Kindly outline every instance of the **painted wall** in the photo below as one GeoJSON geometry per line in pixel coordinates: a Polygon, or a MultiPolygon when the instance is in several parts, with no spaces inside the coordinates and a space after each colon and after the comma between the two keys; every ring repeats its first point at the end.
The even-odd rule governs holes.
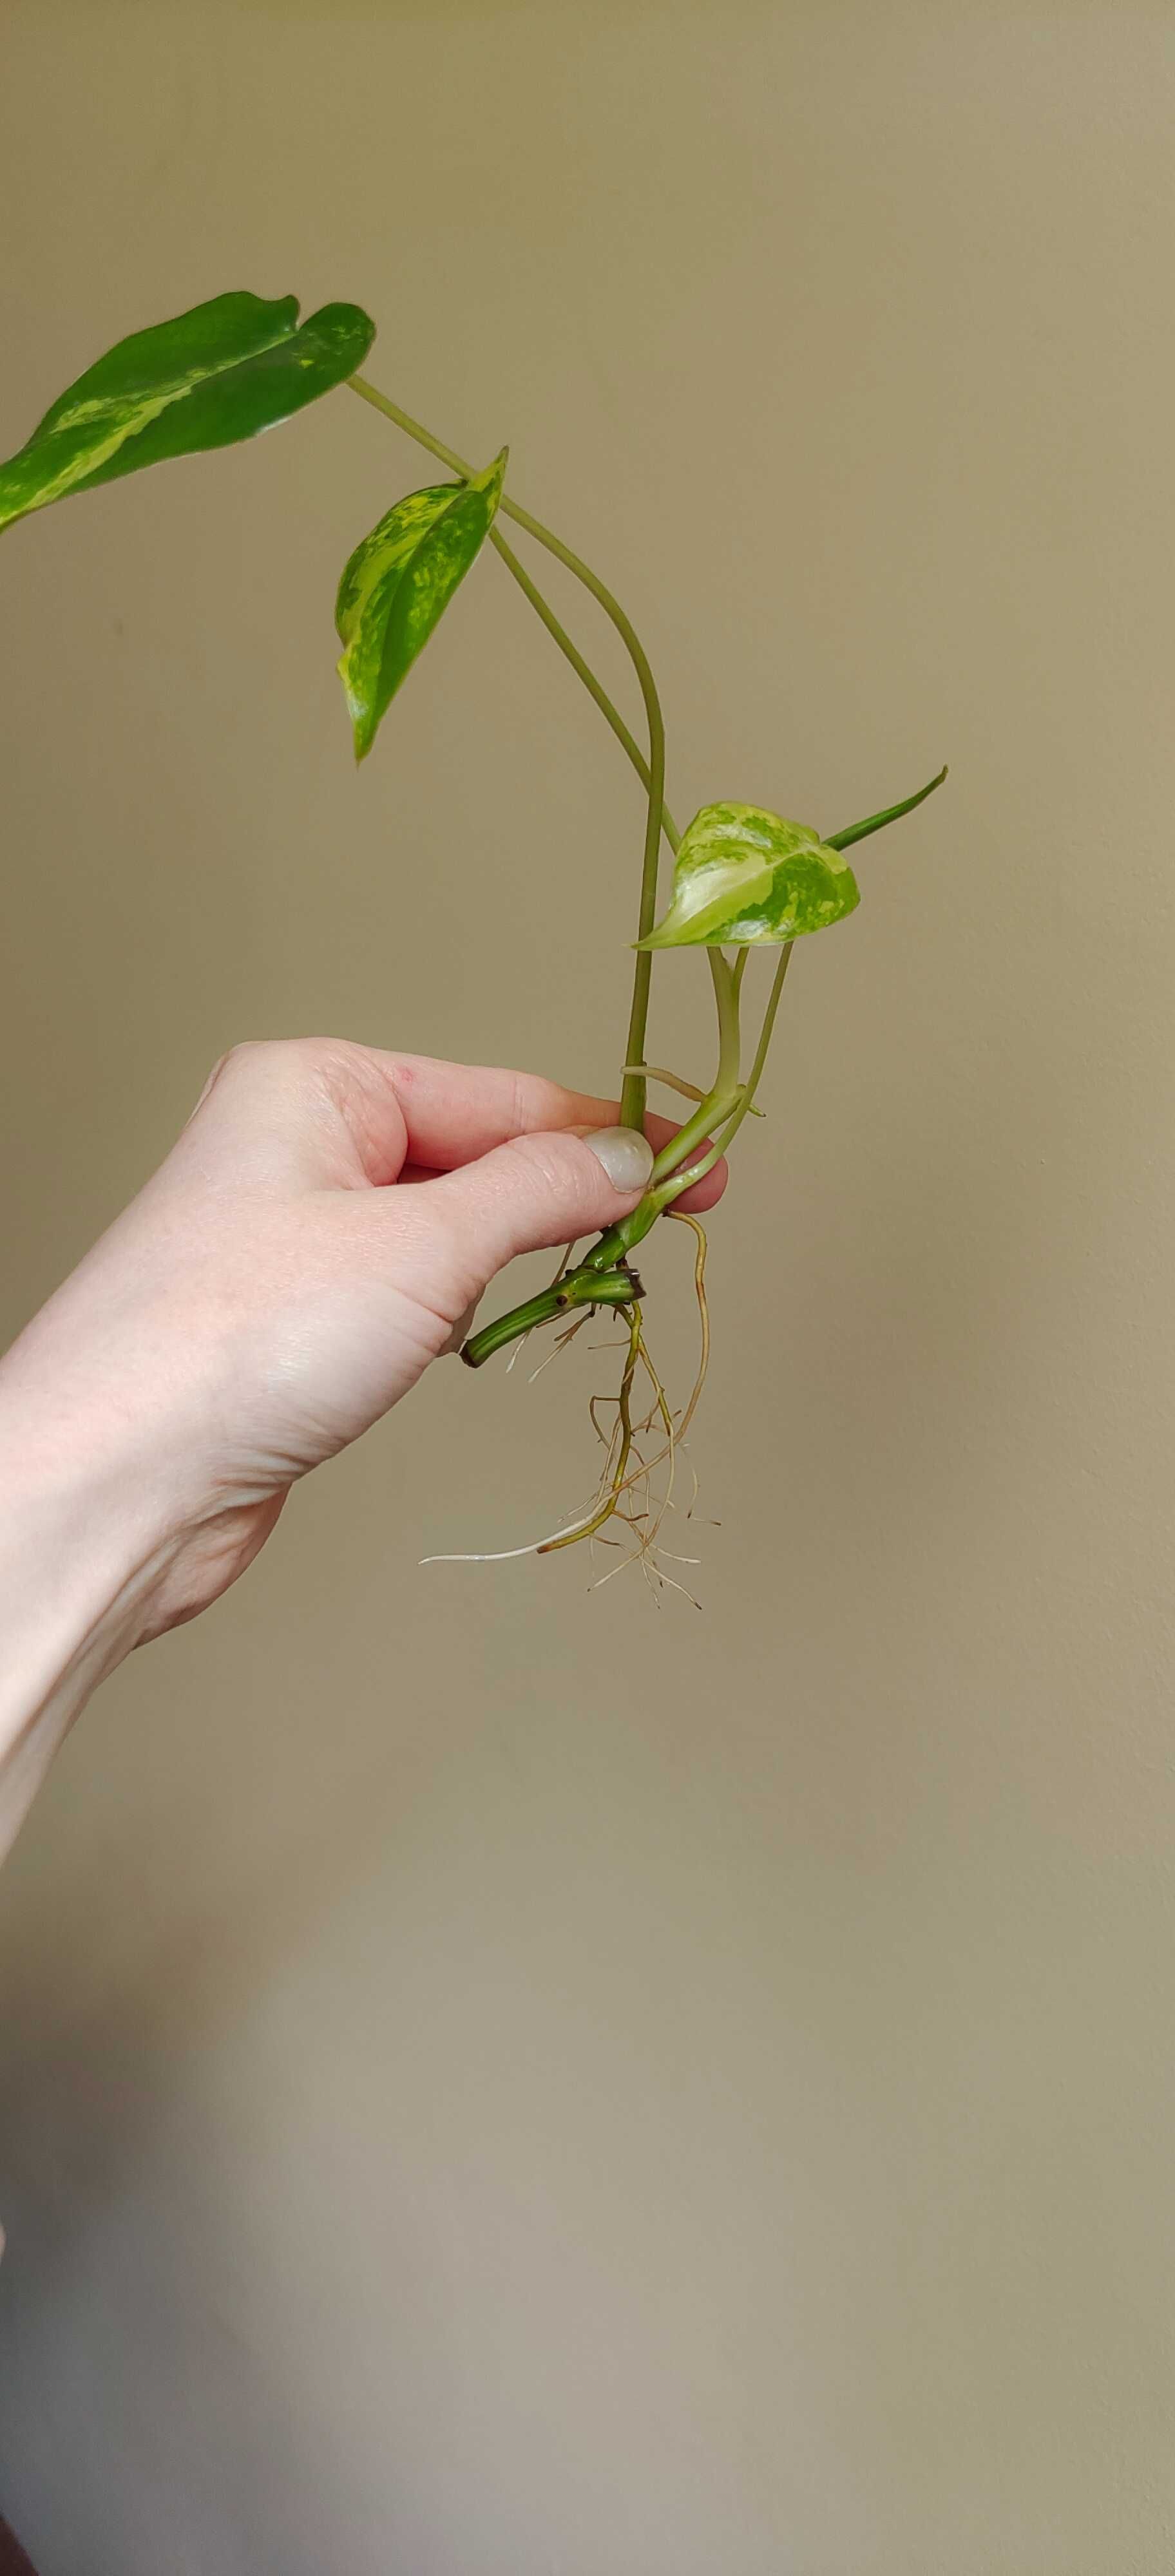
{"type": "MultiPolygon", "coordinates": [[[[765,1103],[713,1241],[716,1366],[697,1432],[701,1614],[626,1577],[589,1599],[582,1563],[417,1571],[424,1550],[520,1540],[580,1495],[592,1363],[471,1381],[454,1365],[292,1504],[277,1540],[232,1599],[125,1670],[76,1731],[0,1887],[3,2043],[0,2501],[48,2576],[979,2576],[1159,2576],[1173,2518],[1172,1268],[1172,25],[1158,8],[899,4],[377,10],[9,4],[0,123],[4,447],[113,336],[230,285],[367,302],[382,325],[370,372],[461,447],[512,445],[514,483],[616,580],[663,678],[676,809],[735,794],[835,827],[952,761],[945,795],[863,858],[861,913],[797,960],[765,1103]]],[[[488,559],[357,779],[332,669],[332,585],[347,547],[421,470],[406,443],[344,395],[258,448],[123,484],[13,531],[2,546],[4,1314],[13,1330],[168,1144],[216,1054],[235,1037],[320,1029],[608,1083],[622,1039],[640,800],[603,727],[488,559]]],[[[659,971],[656,1056],[705,1069],[705,970],[687,956],[659,971]]],[[[657,1342],[677,1383],[689,1367],[686,1243],[650,1257],[657,1342]]]]}

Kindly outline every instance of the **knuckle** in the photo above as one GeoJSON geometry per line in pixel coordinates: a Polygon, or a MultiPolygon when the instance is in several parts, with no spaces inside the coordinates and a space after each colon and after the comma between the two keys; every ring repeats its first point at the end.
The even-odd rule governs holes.
{"type": "Polygon", "coordinates": [[[259,1072],[271,1071],[292,1046],[296,1048],[298,1041],[245,1038],[232,1043],[218,1059],[207,1079],[206,1092],[226,1074],[255,1077],[259,1072]]]}
{"type": "Polygon", "coordinates": [[[274,1048],[285,1068],[294,1073],[316,1078],[332,1073],[350,1053],[347,1042],[314,1035],[275,1041],[274,1048]]]}
{"type": "Polygon", "coordinates": [[[226,1062],[251,1076],[280,1077],[289,1082],[318,1083],[336,1073],[354,1052],[345,1041],[316,1036],[298,1036],[283,1038],[242,1040],[229,1050],[226,1062]]]}
{"type": "Polygon", "coordinates": [[[511,1080],[509,1112],[509,1122],[515,1139],[525,1135],[531,1123],[528,1112],[528,1087],[526,1078],[520,1071],[514,1071],[511,1080]]]}
{"type": "Polygon", "coordinates": [[[206,1077],[185,1123],[185,1127],[190,1125],[205,1105],[225,1071],[230,1059],[231,1050],[222,1053],[214,1063],[206,1077]]]}

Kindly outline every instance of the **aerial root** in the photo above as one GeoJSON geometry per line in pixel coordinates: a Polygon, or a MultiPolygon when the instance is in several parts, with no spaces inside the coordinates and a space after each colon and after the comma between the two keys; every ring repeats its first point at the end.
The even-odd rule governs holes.
{"type": "Polygon", "coordinates": [[[693,1083],[664,1068],[639,1064],[626,1064],[621,1069],[623,1075],[640,1075],[644,1080],[657,1082],[673,1090],[681,1096],[700,1104],[706,1096],[702,1089],[693,1083]]]}

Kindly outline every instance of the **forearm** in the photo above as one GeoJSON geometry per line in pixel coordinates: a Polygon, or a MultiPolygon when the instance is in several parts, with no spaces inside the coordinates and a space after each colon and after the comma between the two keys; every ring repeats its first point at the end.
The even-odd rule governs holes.
{"type": "Polygon", "coordinates": [[[131,1650],[142,1632],[143,1611],[167,1554],[167,1538],[155,1507],[123,1457],[115,1426],[93,1418],[67,1419],[18,1345],[0,1365],[0,1857],[7,1850],[63,1737],[90,1694],[131,1650]]]}

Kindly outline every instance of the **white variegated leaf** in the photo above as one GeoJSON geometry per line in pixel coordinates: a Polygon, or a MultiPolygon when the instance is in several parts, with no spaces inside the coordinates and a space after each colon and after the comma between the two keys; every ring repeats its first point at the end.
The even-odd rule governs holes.
{"type": "Polygon", "coordinates": [[[816,831],[754,806],[724,803],[701,808],[683,837],[676,860],[671,904],[661,923],[637,945],[649,949],[694,945],[780,945],[823,928],[851,913],[861,899],[853,872],[839,851],[822,841],[816,831]]]}

